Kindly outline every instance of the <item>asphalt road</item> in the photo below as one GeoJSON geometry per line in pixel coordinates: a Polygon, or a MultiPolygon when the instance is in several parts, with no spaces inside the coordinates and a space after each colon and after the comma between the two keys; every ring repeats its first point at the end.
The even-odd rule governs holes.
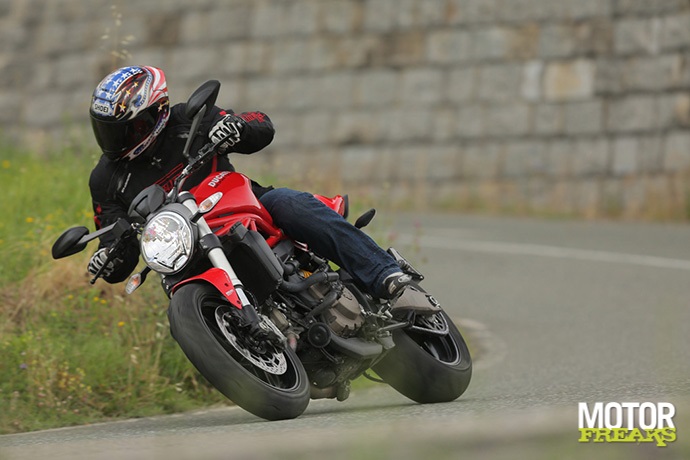
{"type": "Polygon", "coordinates": [[[433,215],[401,215],[381,219],[379,225],[394,225],[396,245],[428,276],[424,286],[441,301],[469,337],[476,356],[474,378],[466,394],[453,403],[422,406],[413,403],[384,386],[353,392],[348,402],[314,401],[303,416],[293,421],[265,422],[235,407],[194,413],[0,437],[0,459],[69,458],[127,459],[228,458],[394,458],[398,459],[437,458],[690,458],[690,225],[592,223],[433,215]],[[677,441],[664,448],[643,444],[578,444],[577,404],[598,402],[668,401],[676,405],[677,441]]]}

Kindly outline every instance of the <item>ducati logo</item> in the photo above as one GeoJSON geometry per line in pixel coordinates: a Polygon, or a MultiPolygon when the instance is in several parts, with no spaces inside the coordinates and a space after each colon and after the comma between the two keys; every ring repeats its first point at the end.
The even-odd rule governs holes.
{"type": "Polygon", "coordinates": [[[222,180],[222,179],[230,173],[229,171],[224,171],[218,174],[208,182],[208,186],[215,188],[222,180]]]}

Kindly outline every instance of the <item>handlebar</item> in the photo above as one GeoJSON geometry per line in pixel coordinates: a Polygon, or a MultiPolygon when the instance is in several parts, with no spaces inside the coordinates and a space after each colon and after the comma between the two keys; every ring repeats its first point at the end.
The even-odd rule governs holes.
{"type": "Polygon", "coordinates": [[[176,179],[172,188],[168,194],[168,198],[172,200],[176,199],[187,177],[200,168],[216,154],[219,148],[226,140],[230,138],[231,134],[229,134],[215,143],[209,142],[199,149],[197,155],[189,158],[189,161],[187,165],[176,179]]]}

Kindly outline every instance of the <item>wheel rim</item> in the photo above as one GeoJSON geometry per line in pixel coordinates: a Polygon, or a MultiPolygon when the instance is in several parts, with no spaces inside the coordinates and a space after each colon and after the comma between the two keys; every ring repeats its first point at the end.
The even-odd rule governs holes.
{"type": "Polygon", "coordinates": [[[448,331],[447,320],[439,312],[431,317],[424,319],[423,329],[430,329],[427,333],[419,332],[419,329],[409,331],[408,334],[419,346],[437,360],[448,365],[454,366],[460,364],[463,360],[463,354],[459,346],[448,331]],[[446,334],[442,335],[438,335],[437,330],[446,328],[446,334]]]}
{"type": "Polygon", "coordinates": [[[267,386],[284,391],[291,391],[297,389],[301,384],[301,378],[291,356],[284,351],[280,351],[269,346],[269,352],[263,356],[249,350],[241,345],[241,341],[237,339],[237,334],[233,330],[233,323],[223,319],[233,307],[221,304],[217,301],[205,301],[201,307],[201,314],[207,328],[211,334],[230,357],[240,364],[249,374],[267,386]]]}
{"type": "Polygon", "coordinates": [[[261,354],[254,350],[245,347],[234,333],[230,322],[227,320],[228,316],[226,312],[227,308],[219,306],[215,311],[216,321],[220,331],[237,352],[253,364],[263,370],[271,374],[278,375],[284,374],[287,370],[287,362],[284,353],[280,352],[273,347],[270,347],[269,352],[261,354]]]}
{"type": "Polygon", "coordinates": [[[430,316],[417,316],[414,324],[411,329],[422,333],[426,333],[443,336],[447,335],[449,330],[448,322],[446,320],[442,315],[438,313],[430,316]]]}

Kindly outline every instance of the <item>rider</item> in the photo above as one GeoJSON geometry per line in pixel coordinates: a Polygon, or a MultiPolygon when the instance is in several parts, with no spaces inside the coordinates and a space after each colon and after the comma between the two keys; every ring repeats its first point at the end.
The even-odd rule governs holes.
{"type": "MultiPolygon", "coordinates": [[[[90,107],[90,117],[96,139],[103,153],[89,180],[97,229],[113,223],[119,218],[126,218],[129,205],[138,193],[151,184],[160,184],[167,192],[188,161],[182,154],[192,122],[186,117],[184,102],[170,107],[165,76],[162,70],[149,66],[130,66],[118,69],[104,78],[94,90],[90,107]]],[[[253,192],[272,216],[274,223],[290,237],[307,244],[314,252],[333,261],[343,268],[372,295],[381,298],[394,298],[410,283],[411,278],[402,272],[394,259],[368,236],[310,194],[285,188],[264,187],[252,181],[253,192]]],[[[226,153],[252,154],[266,147],[273,140],[274,128],[268,116],[259,111],[239,113],[214,107],[204,116],[199,129],[203,136],[198,136],[189,152],[196,152],[208,139],[215,142],[231,134],[214,160],[189,177],[183,187],[187,191],[214,171],[234,171],[226,153]]],[[[138,264],[139,248],[135,241],[120,256],[110,261],[102,273],[106,282],[115,283],[125,280],[138,264]]],[[[99,248],[89,261],[88,270],[94,276],[107,260],[106,249],[113,243],[112,238],[102,237],[99,248]]]]}

